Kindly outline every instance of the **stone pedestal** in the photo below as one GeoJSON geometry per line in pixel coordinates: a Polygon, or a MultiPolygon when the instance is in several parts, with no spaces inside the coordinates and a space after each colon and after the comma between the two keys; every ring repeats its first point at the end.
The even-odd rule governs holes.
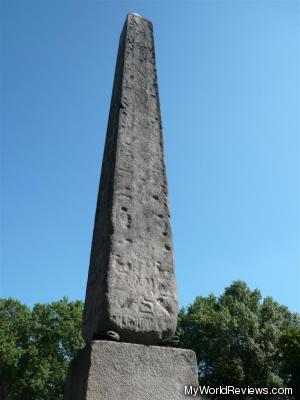
{"type": "Polygon", "coordinates": [[[173,400],[186,399],[184,392],[184,385],[190,385],[197,386],[196,357],[193,351],[181,349],[125,343],[120,343],[105,341],[94,341],[81,351],[71,364],[66,384],[65,400],[173,400]]]}

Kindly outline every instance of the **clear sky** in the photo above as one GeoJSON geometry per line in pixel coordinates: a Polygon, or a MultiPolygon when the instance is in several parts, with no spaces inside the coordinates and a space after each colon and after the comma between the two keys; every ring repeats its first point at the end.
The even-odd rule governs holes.
{"type": "Polygon", "coordinates": [[[118,42],[127,11],[138,12],[153,21],[169,186],[177,281],[181,305],[188,305],[198,295],[219,294],[235,279],[245,280],[252,289],[259,288],[264,296],[270,295],[293,311],[300,310],[300,1],[152,1],[2,0],[1,99],[1,297],[13,296],[30,305],[59,299],[65,295],[72,299],[84,299],[95,208],[118,42]]]}

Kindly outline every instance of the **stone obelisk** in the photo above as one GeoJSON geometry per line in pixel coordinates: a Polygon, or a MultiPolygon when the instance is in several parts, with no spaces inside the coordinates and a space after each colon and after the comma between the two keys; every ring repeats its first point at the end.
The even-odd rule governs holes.
{"type": "Polygon", "coordinates": [[[152,26],[150,22],[137,15],[129,14],[127,18],[121,35],[116,68],[97,205],[84,313],[83,335],[86,341],[103,337],[107,331],[115,331],[120,335],[121,341],[148,344],[158,344],[165,338],[174,335],[176,327],[178,310],[172,251],[172,244],[167,193],[167,185],[163,149],[162,129],[156,71],[152,26]]]}
{"type": "Polygon", "coordinates": [[[155,346],[165,344],[175,333],[178,312],[177,295],[173,262],[173,256],[166,174],[164,159],[162,129],[156,71],[152,23],[137,14],[131,12],[127,17],[121,34],[117,59],[96,211],[84,312],[83,333],[87,346],[72,363],[68,377],[65,399],[70,400],[167,399],[174,400],[183,398],[183,384],[197,384],[195,355],[192,351],[155,346]]]}

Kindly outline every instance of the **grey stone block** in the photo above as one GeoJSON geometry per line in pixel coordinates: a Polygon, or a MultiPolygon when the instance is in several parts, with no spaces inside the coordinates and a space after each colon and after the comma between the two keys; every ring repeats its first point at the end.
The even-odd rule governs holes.
{"type": "Polygon", "coordinates": [[[82,350],[71,364],[66,385],[65,400],[173,400],[186,399],[184,392],[184,385],[190,385],[197,386],[196,357],[194,351],[154,346],[149,346],[127,343],[118,343],[106,341],[93,341],[86,348],[82,350]]]}
{"type": "Polygon", "coordinates": [[[135,14],[128,14],[120,40],[100,182],[95,219],[84,312],[83,335],[87,343],[91,340],[101,338],[106,331],[115,331],[120,335],[121,341],[146,344],[159,344],[163,339],[174,335],[178,313],[177,294],[173,262],[173,251],[168,202],[166,173],[164,157],[161,118],[156,71],[152,24],[144,18],[135,14]]]}

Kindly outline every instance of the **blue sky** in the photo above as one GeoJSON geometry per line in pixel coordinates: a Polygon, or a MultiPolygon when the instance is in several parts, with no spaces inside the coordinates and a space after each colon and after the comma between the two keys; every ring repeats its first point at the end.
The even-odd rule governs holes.
{"type": "Polygon", "coordinates": [[[191,303],[196,295],[219,294],[235,279],[245,280],[252,289],[259,288],[264,296],[271,296],[294,311],[300,311],[300,7],[298,1],[119,1],[3,0],[1,4],[2,47],[1,52],[2,75],[1,114],[1,268],[0,297],[12,296],[30,305],[58,299],[65,295],[72,299],[84,299],[96,200],[119,35],[128,11],[136,11],[153,21],[169,187],[177,282],[181,306],[191,303]]]}

